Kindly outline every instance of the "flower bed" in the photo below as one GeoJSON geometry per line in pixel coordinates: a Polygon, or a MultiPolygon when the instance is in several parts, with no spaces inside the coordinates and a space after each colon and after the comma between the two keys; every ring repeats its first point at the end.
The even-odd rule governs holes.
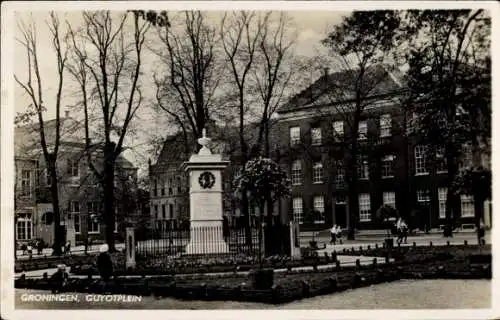
{"type": "Polygon", "coordinates": [[[60,264],[64,264],[68,266],[75,266],[77,265],[92,264],[96,257],[95,253],[90,255],[84,255],[62,256],[59,257],[55,256],[46,256],[39,258],[28,260],[21,260],[15,261],[15,272],[23,272],[37,270],[52,268],[56,268],[60,264]]]}
{"type": "Polygon", "coordinates": [[[482,246],[472,245],[450,245],[446,246],[412,246],[394,247],[391,249],[378,247],[380,248],[360,249],[338,251],[338,254],[346,255],[361,256],[386,257],[389,252],[391,257],[398,261],[408,261],[406,262],[420,261],[445,260],[453,258],[466,257],[473,255],[491,255],[491,245],[482,246]]]}
{"type": "MultiPolygon", "coordinates": [[[[260,266],[258,259],[254,257],[241,256],[228,258],[220,257],[205,258],[197,257],[190,257],[168,258],[149,260],[137,259],[136,269],[130,270],[126,270],[125,265],[125,258],[123,254],[119,254],[115,256],[114,271],[116,275],[141,275],[145,274],[152,275],[173,274],[214,273],[218,273],[240,271],[249,271],[260,266]]],[[[292,260],[288,257],[278,256],[274,256],[263,259],[262,264],[263,268],[271,268],[275,269],[319,265],[323,265],[334,262],[332,258],[327,256],[310,257],[299,260],[292,260]]],[[[84,263],[73,267],[71,273],[79,275],[98,274],[95,263],[84,263]]]]}

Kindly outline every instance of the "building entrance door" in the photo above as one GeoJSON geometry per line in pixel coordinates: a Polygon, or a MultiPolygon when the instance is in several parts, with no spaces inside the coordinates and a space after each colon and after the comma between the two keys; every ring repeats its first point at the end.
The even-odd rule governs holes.
{"type": "Polygon", "coordinates": [[[347,223],[346,214],[347,214],[346,209],[346,205],[344,204],[336,204],[335,207],[335,224],[343,228],[345,228],[347,227],[347,223]]]}

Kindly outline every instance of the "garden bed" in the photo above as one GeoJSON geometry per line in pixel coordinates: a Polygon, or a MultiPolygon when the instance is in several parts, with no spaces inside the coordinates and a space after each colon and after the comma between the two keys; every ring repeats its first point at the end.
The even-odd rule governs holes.
{"type": "MultiPolygon", "coordinates": [[[[277,304],[314,296],[328,294],[350,289],[403,279],[491,279],[491,254],[482,253],[482,258],[470,258],[477,255],[478,251],[455,250],[456,255],[452,254],[451,258],[443,260],[427,258],[420,262],[407,259],[381,265],[374,264],[364,266],[334,267],[321,270],[313,270],[289,271],[282,273],[274,273],[274,284],[271,288],[259,290],[252,287],[250,278],[241,274],[230,273],[214,275],[186,275],[128,278],[117,277],[106,285],[90,277],[86,279],[70,279],[66,291],[97,293],[152,295],[161,297],[168,296],[180,299],[197,300],[226,300],[260,302],[277,304]]],[[[50,290],[51,286],[48,279],[28,279],[22,278],[15,281],[15,288],[25,288],[50,290]]],[[[435,255],[441,254],[436,250],[435,255]]]]}
{"type": "Polygon", "coordinates": [[[23,260],[19,260],[15,261],[15,265],[14,269],[16,273],[20,272],[24,272],[43,269],[56,268],[57,265],[64,264],[67,266],[74,266],[88,264],[92,264],[96,258],[96,254],[89,254],[87,255],[58,256],[46,256],[23,260]]]}
{"type": "Polygon", "coordinates": [[[389,248],[382,247],[370,248],[356,248],[354,247],[349,250],[345,249],[338,252],[338,254],[356,256],[385,257],[390,253],[390,257],[398,261],[404,261],[411,262],[416,261],[423,262],[429,260],[444,260],[454,258],[466,257],[478,255],[489,255],[491,258],[491,245],[480,246],[476,245],[449,245],[445,246],[405,246],[389,248]]]}
{"type": "MultiPolygon", "coordinates": [[[[208,258],[190,257],[166,258],[152,260],[147,260],[137,259],[136,268],[132,269],[126,270],[125,265],[125,258],[123,254],[118,254],[115,258],[115,268],[114,273],[119,276],[126,275],[145,275],[190,274],[219,273],[223,273],[241,271],[249,271],[261,266],[257,258],[244,256],[227,258],[216,257],[208,258]]],[[[297,260],[292,260],[288,257],[276,256],[265,258],[262,262],[262,267],[275,269],[325,265],[336,261],[335,257],[325,255],[323,256],[310,257],[297,260]]],[[[78,275],[97,275],[98,271],[96,267],[95,260],[72,266],[71,273],[78,275]]]]}

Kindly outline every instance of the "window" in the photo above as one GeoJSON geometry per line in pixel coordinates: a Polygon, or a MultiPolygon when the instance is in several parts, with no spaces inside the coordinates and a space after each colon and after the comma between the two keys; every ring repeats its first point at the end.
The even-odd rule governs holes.
{"type": "Polygon", "coordinates": [[[336,170],[335,182],[336,184],[336,189],[343,189],[345,186],[345,173],[342,161],[337,161],[336,170]]]}
{"type": "Polygon", "coordinates": [[[322,183],[323,181],[323,166],[321,162],[316,162],[313,166],[313,183],[322,183]]]}
{"type": "Polygon", "coordinates": [[[16,226],[17,234],[16,233],[17,239],[18,240],[31,240],[32,236],[32,214],[30,213],[20,213],[22,214],[18,214],[16,226]]]}
{"type": "Polygon", "coordinates": [[[358,135],[359,140],[366,140],[367,138],[367,122],[365,121],[360,121],[359,124],[358,132],[359,136],[358,135]]]}
{"type": "Polygon", "coordinates": [[[311,141],[312,145],[321,145],[322,141],[322,135],[321,128],[317,127],[311,129],[311,141]]]}
{"type": "Polygon", "coordinates": [[[118,231],[118,222],[119,221],[115,220],[114,227],[114,232],[117,233],[118,231]]]}
{"type": "Polygon", "coordinates": [[[292,163],[291,178],[291,180],[293,185],[300,185],[302,181],[302,170],[301,161],[299,160],[297,160],[292,163]]]}
{"type": "Polygon", "coordinates": [[[388,205],[394,208],[396,207],[395,194],[395,192],[383,192],[383,205],[388,205]]]}
{"type": "Polygon", "coordinates": [[[436,151],[436,170],[438,173],[442,173],[447,172],[447,165],[445,155],[445,151],[444,147],[438,147],[436,151]]]}
{"type": "Polygon", "coordinates": [[[162,204],[162,219],[165,220],[166,218],[166,205],[164,204],[162,204]]]}
{"type": "Polygon", "coordinates": [[[380,137],[387,137],[391,135],[392,122],[391,115],[389,114],[385,114],[380,117],[380,137]]]}
{"type": "Polygon", "coordinates": [[[445,219],[446,217],[446,210],[447,192],[447,188],[439,188],[438,191],[439,211],[439,218],[441,219],[445,219]]]}
{"type": "Polygon", "coordinates": [[[324,197],[322,196],[315,196],[313,200],[313,204],[314,210],[320,215],[316,216],[314,223],[323,223],[325,222],[324,211],[324,197]]]}
{"type": "Polygon", "coordinates": [[[359,194],[359,218],[361,222],[371,221],[370,197],[370,194],[366,193],[362,194],[359,194]]]}
{"type": "Polygon", "coordinates": [[[81,231],[80,211],[79,201],[71,201],[70,204],[70,208],[71,216],[73,217],[75,233],[79,234],[81,231]]]}
{"type": "Polygon", "coordinates": [[[161,186],[161,196],[165,196],[165,183],[163,182],[161,186]]]}
{"type": "Polygon", "coordinates": [[[298,197],[294,198],[293,198],[292,204],[293,210],[293,219],[300,224],[304,223],[303,222],[303,203],[302,198],[298,197]]]}
{"type": "Polygon", "coordinates": [[[394,158],[396,158],[392,155],[386,155],[382,160],[381,172],[382,178],[389,178],[394,176],[394,158]]]}
{"type": "Polygon", "coordinates": [[[345,195],[336,195],[336,204],[342,205],[346,204],[346,199],[345,195]]]}
{"type": "Polygon", "coordinates": [[[417,190],[417,201],[420,203],[424,204],[428,204],[430,201],[430,195],[428,190],[417,190]]]}
{"type": "Polygon", "coordinates": [[[300,127],[291,127],[290,130],[290,145],[295,145],[300,143],[300,127]]]}
{"type": "Polygon", "coordinates": [[[74,159],[67,159],[67,174],[71,177],[79,177],[79,161],[74,159]]]}
{"type": "Polygon", "coordinates": [[[344,125],[343,121],[335,121],[333,124],[333,138],[338,141],[343,137],[344,133],[344,125]]]}
{"type": "Polygon", "coordinates": [[[426,174],[428,173],[427,169],[426,160],[426,149],[428,149],[424,146],[420,145],[415,147],[414,153],[415,159],[415,174],[418,175],[426,174]]]}
{"type": "Polygon", "coordinates": [[[156,180],[154,180],[153,196],[155,196],[156,197],[158,193],[157,190],[158,192],[158,181],[156,180]]]}
{"type": "Polygon", "coordinates": [[[31,197],[32,195],[32,171],[30,170],[22,170],[21,173],[21,196],[26,197],[31,197]]]}
{"type": "Polygon", "coordinates": [[[100,204],[97,202],[89,202],[88,205],[88,212],[87,229],[88,233],[99,233],[100,229],[99,214],[99,208],[100,204]]]}
{"type": "Polygon", "coordinates": [[[158,205],[155,204],[154,207],[155,220],[158,220],[158,205]]]}
{"type": "Polygon", "coordinates": [[[171,187],[168,188],[169,194],[169,195],[173,195],[173,188],[171,187]]]}
{"type": "Polygon", "coordinates": [[[474,208],[474,202],[472,196],[466,195],[461,195],[461,216],[464,217],[474,217],[475,213],[474,208]]]}
{"type": "Polygon", "coordinates": [[[174,215],[174,208],[173,204],[169,204],[169,219],[173,219],[174,215]]]}
{"type": "Polygon", "coordinates": [[[472,153],[471,146],[467,144],[465,146],[464,144],[462,151],[462,155],[460,165],[459,164],[460,169],[466,169],[471,167],[472,165],[472,153]]]}
{"type": "Polygon", "coordinates": [[[358,160],[358,178],[361,179],[367,179],[369,178],[369,174],[368,161],[366,158],[367,157],[360,157],[362,158],[358,160]]]}

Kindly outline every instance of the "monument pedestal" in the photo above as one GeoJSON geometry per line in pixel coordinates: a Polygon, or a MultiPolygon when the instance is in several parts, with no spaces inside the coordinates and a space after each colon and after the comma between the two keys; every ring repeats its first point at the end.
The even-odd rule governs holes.
{"type": "Polygon", "coordinates": [[[184,170],[188,172],[189,176],[190,192],[190,241],[185,249],[185,253],[194,255],[207,254],[223,254],[229,252],[229,246],[224,240],[223,232],[222,181],[222,172],[230,162],[222,161],[222,155],[212,154],[207,145],[210,139],[205,136],[205,130],[203,130],[203,137],[197,140],[203,146],[199,153],[191,156],[188,162],[183,163],[184,170]]]}
{"type": "Polygon", "coordinates": [[[190,241],[185,249],[185,253],[190,255],[213,254],[223,254],[229,252],[229,245],[224,241],[223,232],[222,220],[191,220],[190,241]]]}

